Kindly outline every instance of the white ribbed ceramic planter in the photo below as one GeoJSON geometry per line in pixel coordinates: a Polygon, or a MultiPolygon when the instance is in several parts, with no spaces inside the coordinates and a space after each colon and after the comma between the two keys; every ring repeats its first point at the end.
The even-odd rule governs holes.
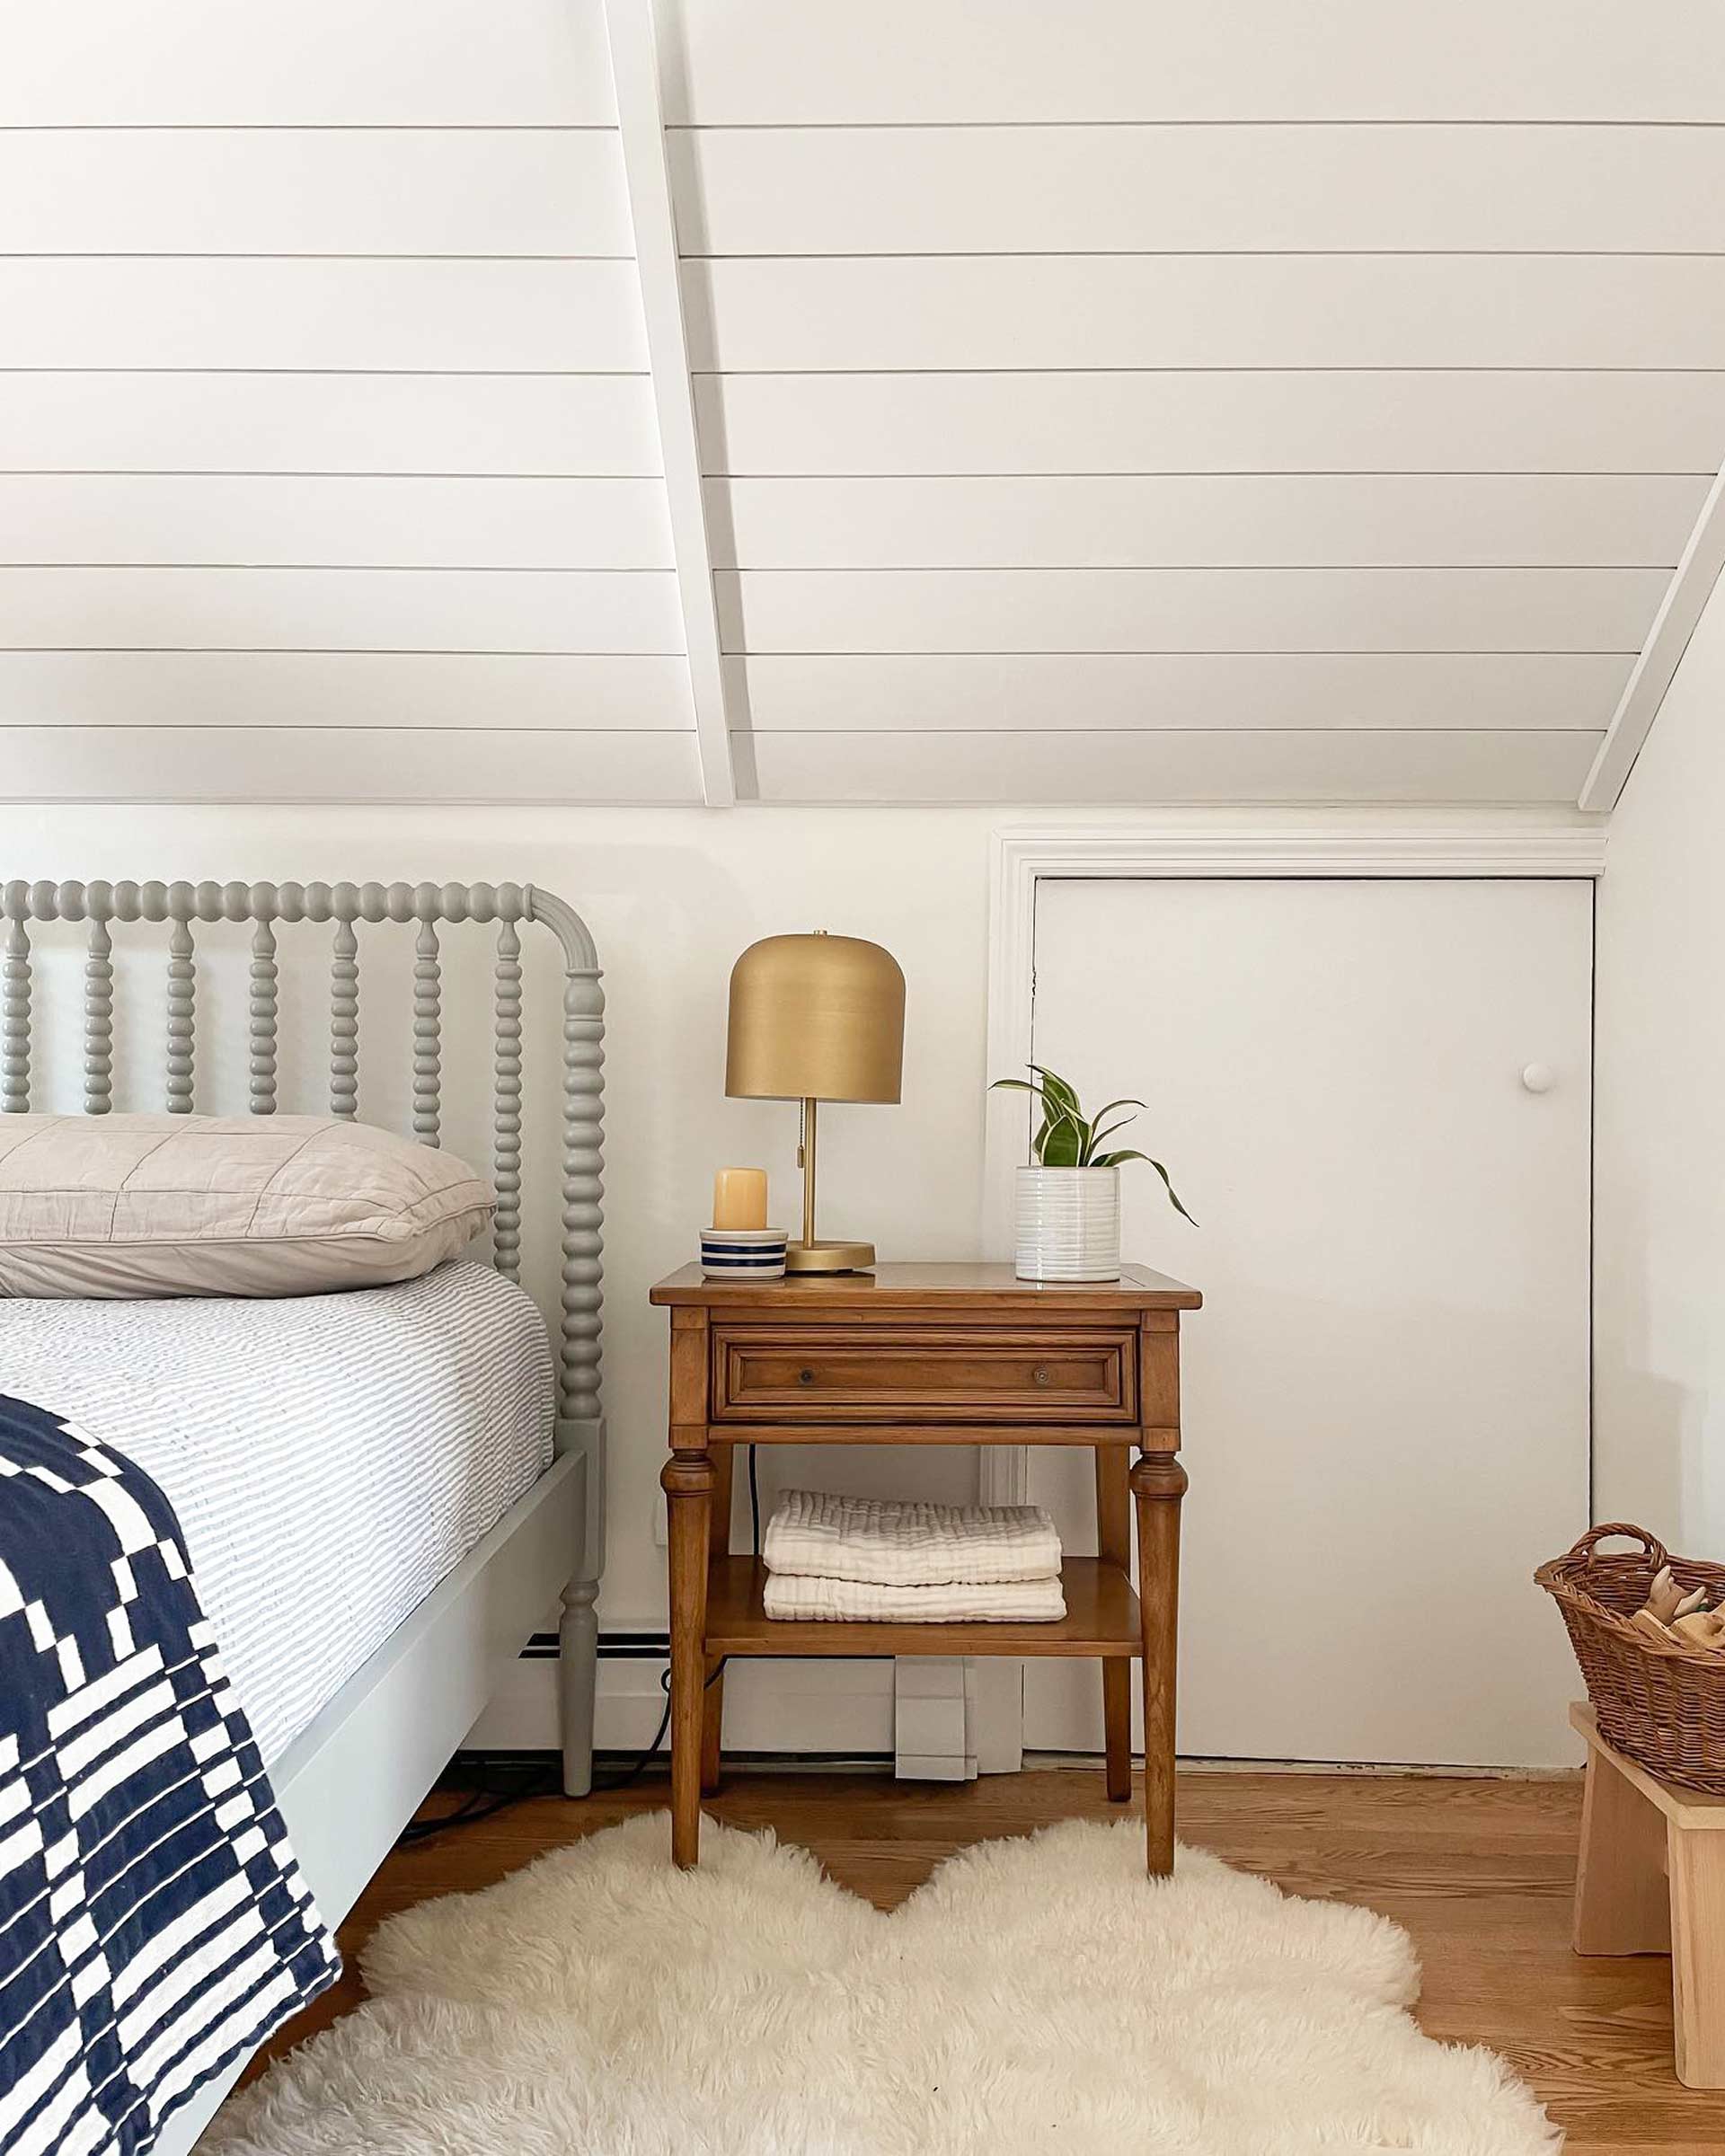
{"type": "Polygon", "coordinates": [[[1119,1169],[1020,1167],[1015,1173],[1016,1277],[1030,1281],[1106,1281],[1119,1277],[1120,1241],[1119,1169]]]}

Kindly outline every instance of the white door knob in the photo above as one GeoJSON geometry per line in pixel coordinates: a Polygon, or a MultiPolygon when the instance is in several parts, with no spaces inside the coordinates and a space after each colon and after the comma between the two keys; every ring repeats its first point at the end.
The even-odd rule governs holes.
{"type": "Polygon", "coordinates": [[[1555,1074],[1550,1065],[1541,1062],[1531,1062],[1523,1067],[1520,1075],[1521,1083],[1526,1091],[1535,1094],[1542,1094],[1551,1091],[1555,1082],[1555,1074]]]}

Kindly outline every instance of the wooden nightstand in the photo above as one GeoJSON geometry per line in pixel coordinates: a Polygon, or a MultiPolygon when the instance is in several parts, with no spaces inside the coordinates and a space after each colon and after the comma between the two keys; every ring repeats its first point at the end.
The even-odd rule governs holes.
{"type": "Polygon", "coordinates": [[[756,1286],[706,1280],[692,1264],[653,1287],[650,1301],[670,1309],[670,1457],[661,1474],[669,1513],[673,1851],[681,1867],[697,1862],[701,1795],[718,1786],[723,1658],[744,1656],[864,1657],[907,1654],[1092,1657],[1101,1660],[1109,1797],[1130,1798],[1130,1658],[1143,1657],[1147,1862],[1152,1874],[1172,1869],[1179,1507],[1188,1479],[1179,1462],[1179,1313],[1201,1306],[1197,1291],[1142,1268],[1104,1285],[1037,1285],[1019,1281],[1007,1265],[894,1264],[868,1274],[801,1277],[756,1286]],[[1078,1445],[1094,1449],[1100,1556],[1067,1559],[1063,1568],[1067,1616],[1054,1623],[900,1624],[769,1621],[755,1560],[728,1554],[733,1447],[742,1444],[1078,1445]],[[1129,1490],[1138,1518],[1137,1593],[1130,1578],[1129,1490]]]}

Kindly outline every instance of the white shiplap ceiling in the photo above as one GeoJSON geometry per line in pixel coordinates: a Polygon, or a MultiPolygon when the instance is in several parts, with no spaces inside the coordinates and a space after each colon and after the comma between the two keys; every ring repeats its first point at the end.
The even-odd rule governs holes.
{"type": "Polygon", "coordinates": [[[1693,541],[1725,450],[1725,13],[1712,1],[1541,0],[1334,0],[1296,10],[1278,0],[665,0],[652,41],[643,1],[457,0],[68,1],[0,16],[0,738],[13,796],[1021,801],[1331,800],[1575,802],[1640,660],[1599,799],[1620,781],[1716,561],[1717,535],[1693,541]]]}

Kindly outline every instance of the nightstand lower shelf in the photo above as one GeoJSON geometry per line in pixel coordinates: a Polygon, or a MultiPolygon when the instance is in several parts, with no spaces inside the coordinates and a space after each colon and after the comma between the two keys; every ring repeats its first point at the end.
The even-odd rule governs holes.
{"type": "Polygon", "coordinates": [[[1030,1622],[964,1622],[916,1624],[769,1620],[763,1609],[764,1568],[749,1557],[717,1558],[709,1568],[704,1644],[710,1657],[825,1656],[841,1658],[918,1655],[953,1657],[977,1656],[1132,1657],[1143,1651],[1139,1599],[1119,1566],[1101,1559],[1067,1558],[1060,1568],[1067,1614],[1058,1621],[1030,1622]]]}

